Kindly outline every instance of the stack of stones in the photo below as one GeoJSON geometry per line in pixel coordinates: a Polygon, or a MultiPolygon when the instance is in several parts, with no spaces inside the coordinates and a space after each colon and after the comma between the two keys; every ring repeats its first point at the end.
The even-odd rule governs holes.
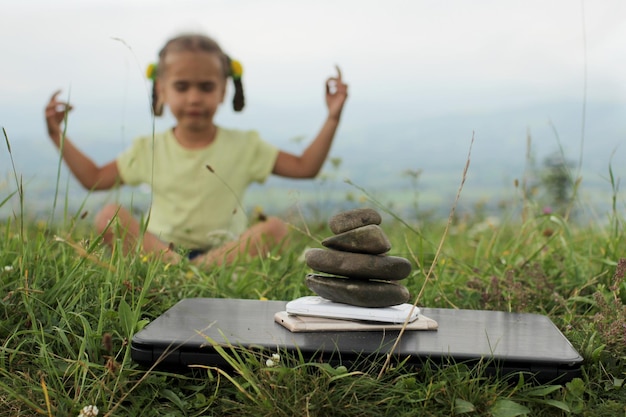
{"type": "Polygon", "coordinates": [[[406,287],[396,282],[409,276],[411,269],[411,263],[405,258],[385,255],[392,248],[388,238],[380,227],[381,215],[371,208],[347,210],[334,216],[329,221],[329,226],[334,235],[322,241],[322,245],[329,249],[309,249],[305,254],[305,263],[315,271],[331,275],[307,274],[305,282],[308,288],[320,296],[332,301],[363,307],[386,307],[406,303],[410,295],[406,287]]]}

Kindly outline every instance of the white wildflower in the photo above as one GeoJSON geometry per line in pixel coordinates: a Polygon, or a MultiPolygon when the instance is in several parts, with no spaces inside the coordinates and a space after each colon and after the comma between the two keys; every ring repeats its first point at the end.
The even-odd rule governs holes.
{"type": "Polygon", "coordinates": [[[4,266],[4,271],[7,272],[13,271],[13,266],[9,265],[5,265],[7,266],[4,266]]]}
{"type": "Polygon", "coordinates": [[[272,357],[266,360],[266,366],[268,367],[272,367],[277,366],[280,361],[280,355],[276,353],[275,353],[271,355],[273,356],[272,357]]]}
{"type": "Polygon", "coordinates": [[[96,405],[89,405],[84,407],[83,408],[78,417],[95,417],[98,415],[99,411],[96,405]]]}

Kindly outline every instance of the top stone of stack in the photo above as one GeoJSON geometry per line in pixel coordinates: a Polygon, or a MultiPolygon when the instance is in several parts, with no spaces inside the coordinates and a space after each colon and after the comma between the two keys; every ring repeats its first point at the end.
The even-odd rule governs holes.
{"type": "Polygon", "coordinates": [[[380,214],[374,210],[369,208],[363,208],[359,209],[356,209],[345,211],[334,216],[329,220],[329,225],[330,229],[334,234],[338,234],[364,226],[371,225],[380,225],[382,221],[380,214]]]}

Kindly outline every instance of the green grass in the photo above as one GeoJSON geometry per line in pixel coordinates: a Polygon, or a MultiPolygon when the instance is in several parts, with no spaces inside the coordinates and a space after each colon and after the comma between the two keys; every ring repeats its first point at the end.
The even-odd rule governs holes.
{"type": "MultiPolygon", "coordinates": [[[[203,416],[207,415],[294,416],[508,416],[626,415],[626,243],[623,218],[615,200],[608,221],[580,225],[559,215],[543,215],[537,205],[525,198],[510,202],[498,215],[498,225],[479,214],[456,216],[446,219],[405,218],[380,205],[363,189],[363,205],[379,209],[385,216],[382,226],[392,242],[392,254],[410,259],[415,268],[405,283],[420,306],[541,313],[550,317],[585,358],[582,377],[563,385],[536,385],[528,375],[501,379],[485,376],[483,364],[472,366],[462,364],[419,369],[366,360],[349,368],[305,360],[297,355],[280,352],[276,366],[266,365],[274,352],[260,352],[224,347],[219,350],[237,372],[227,373],[219,369],[199,368],[187,376],[143,369],[130,360],[129,342],[135,333],[183,297],[206,297],[287,300],[310,294],[303,281],[308,270],[301,257],[307,247],[313,247],[330,234],[325,222],[304,221],[301,216],[291,217],[291,242],[287,251],[261,259],[242,259],[235,264],[204,272],[187,263],[173,266],[139,255],[126,256],[102,246],[99,237],[93,234],[89,217],[63,211],[64,221],[28,221],[20,212],[0,222],[0,416],[78,416],[83,407],[96,404],[102,416],[203,416]]],[[[21,211],[26,203],[19,179],[14,190],[0,205],[18,198],[21,211]]]]}
{"type": "Polygon", "coordinates": [[[295,219],[289,251],[263,259],[242,260],[233,265],[206,272],[187,264],[172,266],[137,255],[128,257],[102,247],[90,230],[88,219],[70,218],[59,228],[45,222],[22,225],[18,217],[2,222],[0,232],[0,341],[0,415],[78,415],[83,406],[97,404],[101,415],[256,415],[431,415],[435,416],[462,415],[626,415],[626,336],[626,294],[623,225],[619,218],[606,227],[574,225],[555,215],[530,216],[523,222],[513,219],[495,226],[470,218],[453,222],[444,242],[436,264],[431,265],[445,229],[444,220],[416,227],[410,221],[386,216],[383,226],[393,244],[392,254],[410,258],[415,268],[406,284],[415,296],[423,289],[420,306],[532,312],[549,315],[585,358],[583,377],[564,385],[534,386],[529,378],[501,380],[485,377],[480,366],[455,365],[417,371],[399,366],[382,369],[383,363],[365,362],[350,369],[335,368],[282,352],[278,366],[268,368],[265,362],[273,352],[223,350],[238,372],[230,375],[216,369],[199,369],[185,376],[140,369],[130,359],[128,342],[134,333],[183,297],[223,297],[288,300],[310,293],[303,284],[308,269],[301,259],[302,252],[330,233],[324,224],[306,224],[295,219]],[[432,273],[425,285],[425,275],[432,266],[432,273]]]}

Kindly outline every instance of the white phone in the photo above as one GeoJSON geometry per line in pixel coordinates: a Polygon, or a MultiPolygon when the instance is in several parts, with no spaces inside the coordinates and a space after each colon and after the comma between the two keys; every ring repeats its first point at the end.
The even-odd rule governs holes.
{"type": "Polygon", "coordinates": [[[381,307],[371,308],[355,306],[334,302],[319,296],[305,296],[286,303],[286,310],[288,314],[297,315],[322,317],[336,319],[359,320],[376,322],[397,323],[404,323],[409,316],[409,322],[415,321],[420,313],[419,308],[407,303],[388,307],[381,307]]]}

